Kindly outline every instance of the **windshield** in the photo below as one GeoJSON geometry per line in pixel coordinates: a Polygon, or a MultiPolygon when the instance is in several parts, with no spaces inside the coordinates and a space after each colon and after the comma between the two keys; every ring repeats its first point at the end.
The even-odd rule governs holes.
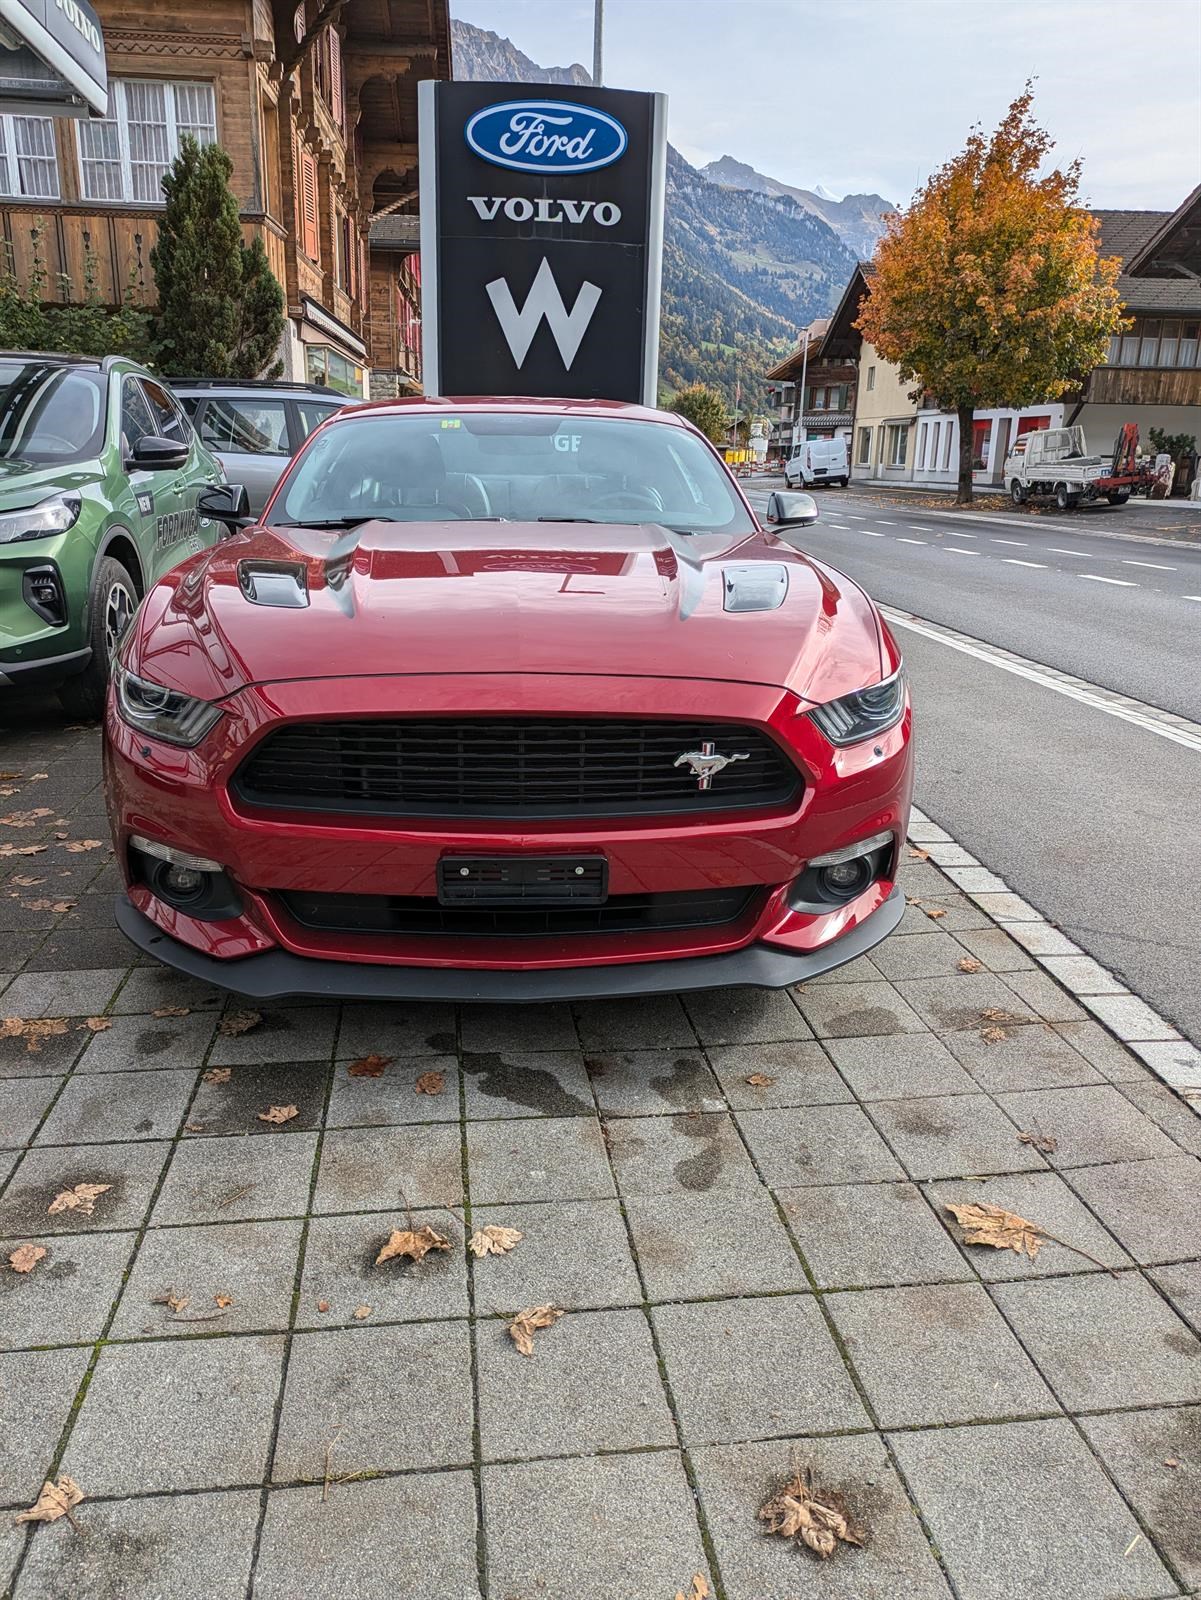
{"type": "Polygon", "coordinates": [[[0,461],[19,461],[34,464],[72,463],[100,455],[105,429],[106,382],[98,370],[28,362],[0,361],[0,461]]]}
{"type": "Polygon", "coordinates": [[[701,439],[679,427],[644,420],[495,412],[434,412],[418,415],[353,415],[331,423],[310,445],[286,479],[269,515],[271,524],[347,524],[373,518],[403,521],[523,520],[658,523],[685,531],[753,532],[754,523],[723,468],[701,439]]]}

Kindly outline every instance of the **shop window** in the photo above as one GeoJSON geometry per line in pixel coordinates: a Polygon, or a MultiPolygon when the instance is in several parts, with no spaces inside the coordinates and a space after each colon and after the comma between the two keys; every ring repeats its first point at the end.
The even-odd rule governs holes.
{"type": "Polygon", "coordinates": [[[889,467],[902,467],[906,464],[909,424],[890,424],[887,429],[886,448],[886,462],[889,467]]]}
{"type": "Polygon", "coordinates": [[[866,465],[870,463],[871,451],[871,427],[861,427],[858,432],[857,464],[866,465]]]}
{"type": "Polygon", "coordinates": [[[972,471],[982,471],[986,469],[992,432],[992,419],[982,421],[978,420],[973,422],[972,455],[972,471]]]}
{"type": "Polygon", "coordinates": [[[340,392],[358,398],[362,398],[363,370],[331,347],[311,344],[306,346],[306,375],[309,382],[323,384],[340,392]]]}

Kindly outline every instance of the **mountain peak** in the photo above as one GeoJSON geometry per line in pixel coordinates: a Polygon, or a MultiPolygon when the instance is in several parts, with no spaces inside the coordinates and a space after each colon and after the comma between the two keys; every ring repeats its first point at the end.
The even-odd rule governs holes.
{"type": "Polygon", "coordinates": [[[725,155],[702,168],[703,175],[714,183],[762,194],[789,198],[828,224],[859,258],[867,258],[873,254],[876,242],[883,232],[883,216],[897,207],[878,195],[848,195],[837,201],[820,183],[812,190],[802,189],[762,173],[731,156],[725,155]]]}
{"type": "Polygon", "coordinates": [[[574,63],[567,67],[542,68],[504,36],[456,18],[451,23],[453,77],[459,81],[486,81],[542,83],[582,86],[591,86],[591,75],[580,63],[574,63]]]}

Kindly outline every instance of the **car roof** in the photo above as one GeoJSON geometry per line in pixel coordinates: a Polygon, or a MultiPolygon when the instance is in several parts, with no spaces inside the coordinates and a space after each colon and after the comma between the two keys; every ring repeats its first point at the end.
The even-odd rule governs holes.
{"type": "Polygon", "coordinates": [[[589,415],[661,422],[687,429],[692,425],[678,414],[628,402],[598,399],[508,396],[473,396],[465,397],[416,396],[356,403],[346,419],[366,415],[390,414],[401,415],[415,411],[429,413],[502,412],[572,416],[589,415]]]}
{"type": "Polygon", "coordinates": [[[174,377],[166,380],[175,392],[194,390],[198,392],[231,395],[249,394],[254,395],[275,391],[283,393],[327,399],[342,404],[355,404],[354,398],[326,386],[299,381],[273,380],[224,380],[218,379],[174,377]]]}

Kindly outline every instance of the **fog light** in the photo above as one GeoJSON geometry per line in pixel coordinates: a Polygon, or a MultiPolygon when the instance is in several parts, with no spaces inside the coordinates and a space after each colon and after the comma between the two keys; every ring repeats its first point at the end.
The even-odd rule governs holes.
{"type": "Polygon", "coordinates": [[[162,873],[162,883],[174,896],[188,896],[199,891],[204,885],[204,874],[192,869],[169,864],[162,873]]]}
{"type": "Polygon", "coordinates": [[[872,868],[871,858],[861,856],[852,860],[827,866],[820,869],[819,878],[823,888],[837,896],[852,896],[867,885],[871,878],[872,868]]]}

